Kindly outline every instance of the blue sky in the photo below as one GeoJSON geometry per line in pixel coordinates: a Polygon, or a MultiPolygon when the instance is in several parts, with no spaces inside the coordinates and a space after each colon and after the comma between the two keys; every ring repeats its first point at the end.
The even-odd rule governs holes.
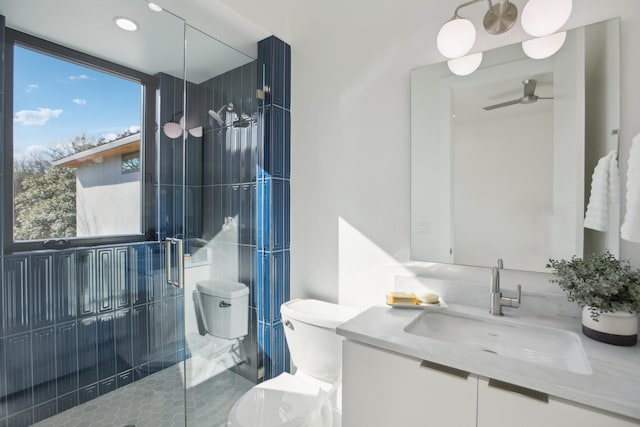
{"type": "Polygon", "coordinates": [[[83,134],[89,137],[113,139],[115,135],[129,129],[134,130],[139,129],[141,121],[141,85],[137,83],[35,52],[31,50],[16,46],[14,52],[14,155],[20,156],[33,149],[66,143],[83,134]]]}

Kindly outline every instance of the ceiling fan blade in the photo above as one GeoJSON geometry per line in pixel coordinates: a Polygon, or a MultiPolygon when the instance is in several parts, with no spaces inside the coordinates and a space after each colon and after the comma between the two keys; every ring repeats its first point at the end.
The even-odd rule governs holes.
{"type": "Polygon", "coordinates": [[[482,108],[487,111],[488,111],[504,107],[521,103],[521,98],[519,98],[513,100],[485,107],[482,108]]]}
{"type": "Polygon", "coordinates": [[[534,79],[527,79],[522,82],[524,85],[524,97],[531,96],[535,95],[535,90],[537,83],[538,82],[534,79]]]}

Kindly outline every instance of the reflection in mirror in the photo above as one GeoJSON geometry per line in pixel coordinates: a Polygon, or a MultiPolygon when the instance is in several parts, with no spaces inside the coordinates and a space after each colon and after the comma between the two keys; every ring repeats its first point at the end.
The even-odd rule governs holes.
{"type": "Polygon", "coordinates": [[[411,126],[412,149],[411,256],[415,260],[483,266],[493,266],[498,258],[503,258],[506,268],[543,272],[549,257],[565,257],[608,249],[615,253],[618,249],[617,206],[610,206],[608,233],[583,228],[585,206],[589,199],[592,173],[598,160],[617,147],[617,137],[610,132],[619,128],[619,97],[618,20],[612,20],[569,31],[563,48],[551,58],[539,60],[529,59],[518,44],[485,52],[483,66],[473,74],[464,77],[452,76],[444,63],[426,66],[412,71],[411,126]]]}

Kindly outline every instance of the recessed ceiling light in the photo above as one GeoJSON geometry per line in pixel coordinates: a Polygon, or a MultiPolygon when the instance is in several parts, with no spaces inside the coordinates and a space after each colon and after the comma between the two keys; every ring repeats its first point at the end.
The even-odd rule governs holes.
{"type": "Polygon", "coordinates": [[[148,5],[149,9],[155,12],[161,12],[163,11],[162,7],[161,7],[155,3],[148,1],[148,5]]]}
{"type": "Polygon", "coordinates": [[[138,27],[137,23],[136,23],[130,19],[123,17],[115,17],[113,20],[116,25],[122,29],[128,31],[135,31],[139,28],[138,27]]]}

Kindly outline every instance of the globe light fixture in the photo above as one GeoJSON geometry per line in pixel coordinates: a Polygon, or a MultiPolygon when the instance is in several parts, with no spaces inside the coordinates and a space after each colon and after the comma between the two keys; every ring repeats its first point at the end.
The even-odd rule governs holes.
{"type": "Polygon", "coordinates": [[[543,37],[557,32],[567,21],[571,15],[572,7],[572,0],[529,0],[523,9],[521,21],[522,27],[527,34],[536,37],[543,37]]]}
{"type": "Polygon", "coordinates": [[[443,25],[438,34],[437,39],[437,47],[441,54],[450,59],[462,57],[468,53],[474,45],[476,36],[476,31],[474,25],[467,19],[455,17],[443,25]]]}
{"type": "MultiPolygon", "coordinates": [[[[467,58],[460,62],[448,61],[449,68],[457,74],[456,70],[465,74],[477,60],[481,62],[482,58],[468,54],[474,46],[476,39],[476,29],[471,21],[460,16],[459,10],[480,2],[486,2],[489,10],[484,14],[483,27],[488,34],[496,35],[505,33],[513,27],[518,17],[518,8],[508,0],[501,0],[496,2],[491,0],[471,0],[460,5],[456,8],[452,19],[445,23],[438,32],[436,43],[439,52],[449,60],[467,58]]],[[[522,43],[526,53],[533,58],[540,58],[552,55],[561,47],[564,42],[563,36],[554,34],[565,24],[571,15],[572,7],[572,0],[529,0],[524,7],[521,20],[522,26],[527,34],[539,38],[555,35],[549,39],[522,43]]]]}
{"type": "Polygon", "coordinates": [[[532,59],[542,59],[550,57],[557,52],[563,45],[566,39],[566,32],[561,32],[546,36],[529,40],[522,43],[522,47],[525,54],[532,59]]]}
{"type": "Polygon", "coordinates": [[[482,52],[469,55],[460,58],[448,60],[447,65],[451,72],[457,75],[462,76],[468,75],[474,72],[480,65],[482,61],[483,56],[482,52]]]}

